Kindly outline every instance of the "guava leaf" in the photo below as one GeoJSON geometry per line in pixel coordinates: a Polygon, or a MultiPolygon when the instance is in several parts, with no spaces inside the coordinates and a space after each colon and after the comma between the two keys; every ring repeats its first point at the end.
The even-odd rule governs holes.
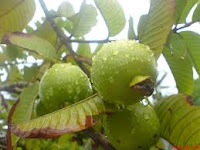
{"type": "Polygon", "coordinates": [[[176,85],[179,91],[179,92],[189,94],[191,94],[193,90],[193,84],[194,86],[193,78],[192,63],[189,57],[189,56],[185,42],[178,34],[174,34],[171,36],[170,43],[170,48],[165,48],[163,54],[171,70],[173,75],[176,82],[176,85]]]}
{"type": "Polygon", "coordinates": [[[119,0],[94,0],[96,5],[104,19],[107,27],[108,28],[109,36],[113,37],[114,36],[121,32],[124,28],[126,23],[125,15],[123,10],[121,6],[118,1],[119,0]]]}
{"type": "Polygon", "coordinates": [[[5,35],[2,42],[6,44],[12,44],[28,50],[31,51],[35,52],[43,57],[53,61],[56,61],[56,51],[54,47],[47,41],[41,38],[31,34],[19,33],[10,33],[5,35]]]}
{"type": "Polygon", "coordinates": [[[200,21],[200,3],[198,3],[196,8],[193,14],[192,19],[193,22],[200,21]]]}
{"type": "Polygon", "coordinates": [[[175,0],[151,0],[151,4],[147,20],[146,19],[145,24],[141,30],[140,29],[139,40],[140,42],[149,46],[154,52],[156,58],[158,58],[162,52],[164,47],[164,45],[167,41],[168,36],[171,30],[172,26],[174,22],[175,14],[175,0]]]}
{"type": "Polygon", "coordinates": [[[143,15],[140,17],[137,30],[139,38],[141,36],[144,28],[145,27],[148,16],[146,13],[145,15],[143,15]]]}
{"type": "Polygon", "coordinates": [[[48,21],[45,20],[32,34],[36,34],[35,35],[48,41],[53,45],[55,45],[57,42],[57,35],[56,33],[50,25],[48,21]]]}
{"type": "MultiPolygon", "coordinates": [[[[14,124],[22,123],[22,122],[30,120],[32,113],[34,102],[34,101],[38,94],[39,84],[38,82],[34,84],[33,85],[28,87],[23,90],[20,96],[20,99],[14,111],[11,119],[11,123],[14,124]]],[[[12,145],[15,145],[17,141],[19,138],[12,134],[12,145]]]]}
{"type": "Polygon", "coordinates": [[[196,70],[199,75],[200,75],[200,50],[199,52],[200,44],[200,35],[194,32],[190,31],[183,31],[185,32],[181,32],[180,34],[183,39],[185,42],[187,46],[187,49],[190,55],[190,57],[196,70]]]}
{"type": "Polygon", "coordinates": [[[97,12],[95,7],[90,4],[86,4],[84,0],[81,6],[79,13],[77,13],[74,15],[68,18],[73,24],[73,28],[72,32],[73,36],[78,37],[76,38],[81,37],[88,33],[95,24],[96,26],[97,21],[96,16],[97,18],[97,12]]]}
{"type": "Polygon", "coordinates": [[[62,17],[66,17],[67,18],[73,16],[75,13],[75,11],[72,5],[72,4],[67,1],[63,1],[65,2],[62,2],[58,9],[57,14],[62,17]]]}
{"type": "MultiPolygon", "coordinates": [[[[199,0],[186,0],[188,2],[186,2],[184,9],[183,7],[181,12],[180,15],[178,24],[179,23],[185,23],[186,21],[186,19],[189,13],[192,8],[197,2],[199,0]]],[[[178,3],[185,3],[184,1],[185,1],[185,0],[180,0],[176,0],[180,2],[178,3]]],[[[176,9],[178,7],[177,5],[176,9]]]]}
{"type": "Polygon", "coordinates": [[[24,29],[33,16],[35,11],[35,4],[34,0],[1,0],[0,11],[0,41],[1,41],[3,36],[7,33],[16,31],[20,31],[24,29]]]}
{"type": "Polygon", "coordinates": [[[77,54],[84,57],[91,58],[92,56],[92,54],[90,46],[88,43],[80,43],[77,50],[77,54]]]}
{"type": "Polygon", "coordinates": [[[69,106],[60,110],[54,112],[23,123],[15,125],[12,126],[12,132],[18,136],[21,137],[31,138],[36,137],[50,138],[62,135],[62,134],[75,132],[80,131],[89,127],[93,126],[96,122],[94,117],[99,114],[105,111],[105,108],[103,100],[98,96],[94,95],[86,99],[75,104],[69,106]]]}
{"type": "Polygon", "coordinates": [[[189,0],[176,0],[176,11],[175,9],[176,13],[176,17],[175,24],[178,24],[179,21],[181,16],[182,16],[182,14],[187,4],[187,1],[189,0]]]}
{"type": "MultiPolygon", "coordinates": [[[[179,94],[177,95],[173,95],[169,97],[163,99],[158,102],[155,107],[155,110],[160,120],[161,126],[161,136],[167,140],[172,144],[177,147],[184,147],[189,146],[188,150],[189,149],[194,149],[195,146],[199,146],[200,144],[200,129],[199,125],[200,121],[200,107],[198,106],[193,105],[193,101],[191,97],[187,95],[183,94],[179,94]]],[[[178,148],[181,149],[183,148],[178,148]]]]}
{"type": "Polygon", "coordinates": [[[129,18],[129,22],[128,35],[128,39],[136,39],[136,35],[134,30],[133,17],[131,17],[129,18]]]}

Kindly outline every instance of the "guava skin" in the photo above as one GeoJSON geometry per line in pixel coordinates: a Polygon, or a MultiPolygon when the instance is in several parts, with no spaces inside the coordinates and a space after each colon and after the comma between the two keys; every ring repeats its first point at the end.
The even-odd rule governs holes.
{"type": "Polygon", "coordinates": [[[66,104],[64,103],[74,103],[80,100],[82,100],[92,95],[92,91],[90,82],[85,73],[77,66],[76,66],[69,64],[63,63],[61,64],[56,64],[51,67],[43,76],[40,82],[39,91],[39,93],[40,99],[44,106],[51,112],[61,108],[66,104]]]}
{"type": "Polygon", "coordinates": [[[132,40],[128,41],[118,41],[109,43],[104,45],[93,59],[93,64],[91,70],[91,76],[93,84],[95,88],[102,97],[106,100],[112,103],[118,104],[129,105],[134,104],[143,98],[144,94],[137,91],[134,88],[130,87],[130,84],[133,79],[138,76],[149,76],[154,83],[156,79],[156,63],[153,52],[149,48],[149,47],[132,40]]]}
{"type": "Polygon", "coordinates": [[[128,109],[125,109],[120,112],[116,112],[106,116],[104,119],[104,124],[105,134],[109,140],[117,150],[146,150],[148,149],[155,144],[156,144],[159,138],[160,130],[160,125],[159,120],[154,110],[151,106],[145,106],[139,103],[138,103],[128,109]]]}
{"type": "Polygon", "coordinates": [[[36,109],[36,115],[39,116],[37,117],[42,116],[46,114],[49,113],[48,109],[45,107],[41,101],[40,100],[38,104],[37,102],[36,109]]]}

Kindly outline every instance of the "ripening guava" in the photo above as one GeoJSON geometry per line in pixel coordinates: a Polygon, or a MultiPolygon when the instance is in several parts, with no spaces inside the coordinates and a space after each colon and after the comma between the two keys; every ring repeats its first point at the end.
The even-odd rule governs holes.
{"type": "Polygon", "coordinates": [[[43,76],[40,82],[39,91],[39,93],[40,99],[44,106],[51,112],[61,108],[66,104],[64,103],[74,103],[78,101],[86,98],[92,95],[92,91],[90,82],[88,78],[84,72],[77,66],[76,66],[69,64],[64,63],[60,64],[56,64],[51,67],[43,76]]]}
{"type": "Polygon", "coordinates": [[[117,150],[147,150],[153,145],[157,143],[159,137],[160,129],[160,125],[159,120],[154,110],[151,106],[145,106],[140,103],[138,103],[130,107],[129,109],[124,109],[120,112],[111,113],[111,114],[106,116],[104,120],[104,124],[105,134],[109,140],[117,150]]]}
{"type": "Polygon", "coordinates": [[[102,97],[106,100],[112,103],[127,105],[136,103],[140,100],[145,96],[148,96],[152,94],[154,86],[154,83],[156,79],[156,62],[154,57],[154,53],[150,50],[148,46],[138,43],[132,40],[126,41],[118,41],[109,43],[104,45],[93,59],[93,63],[91,71],[91,77],[95,88],[102,97]]]}

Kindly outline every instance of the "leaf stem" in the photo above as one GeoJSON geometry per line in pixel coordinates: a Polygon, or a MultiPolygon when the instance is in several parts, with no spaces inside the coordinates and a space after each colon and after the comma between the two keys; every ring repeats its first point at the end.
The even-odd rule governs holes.
{"type": "Polygon", "coordinates": [[[188,23],[187,24],[186,22],[184,26],[178,28],[176,27],[173,29],[173,33],[174,31],[175,33],[179,30],[186,28],[194,24],[195,23],[197,23],[193,21],[188,23]]]}

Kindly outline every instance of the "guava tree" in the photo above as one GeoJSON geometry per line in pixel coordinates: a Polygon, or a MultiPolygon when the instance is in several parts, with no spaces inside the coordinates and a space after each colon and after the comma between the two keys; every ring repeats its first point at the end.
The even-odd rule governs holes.
{"type": "Polygon", "coordinates": [[[36,29],[28,25],[35,13],[36,5],[34,0],[0,0],[0,77],[0,149],[17,150],[104,150],[159,150],[176,148],[177,149],[198,149],[200,145],[200,131],[199,126],[200,118],[199,97],[200,81],[193,78],[193,69],[200,75],[200,35],[192,31],[187,30],[188,27],[200,21],[200,7],[198,0],[151,0],[148,14],[141,16],[136,31],[134,29],[133,17],[125,15],[123,8],[117,0],[94,0],[89,2],[85,0],[80,1],[81,5],[77,13],[70,1],[63,1],[57,11],[48,10],[44,0],[38,0],[45,15],[41,22],[36,22],[36,29]],[[163,95],[162,82],[165,76],[159,79],[160,73],[157,69],[158,60],[160,56],[164,57],[170,68],[176,83],[178,94],[167,96],[163,95]],[[98,40],[98,34],[89,40],[86,35],[98,24],[98,17],[102,18],[105,24],[105,29],[108,33],[105,39],[98,40]],[[127,35],[127,39],[115,38],[122,32],[127,35]],[[127,24],[129,30],[123,30],[127,24]],[[91,45],[95,43],[96,47],[91,45]]]}

